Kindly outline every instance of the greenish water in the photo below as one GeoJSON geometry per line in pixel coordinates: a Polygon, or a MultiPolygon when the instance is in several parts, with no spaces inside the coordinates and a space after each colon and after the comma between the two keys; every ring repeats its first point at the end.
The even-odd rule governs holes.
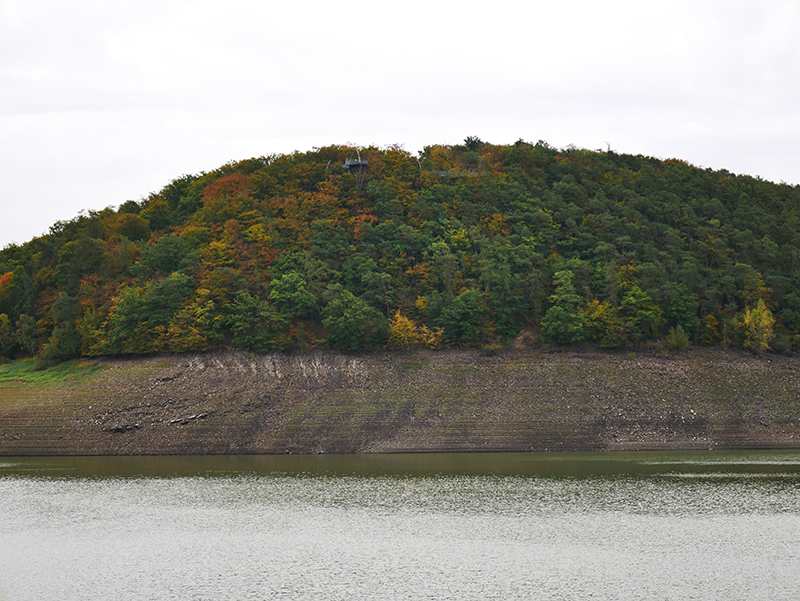
{"type": "Polygon", "coordinates": [[[0,458],[0,600],[190,599],[738,599],[800,600],[800,451],[753,451],[739,452],[298,456],[0,458]]]}

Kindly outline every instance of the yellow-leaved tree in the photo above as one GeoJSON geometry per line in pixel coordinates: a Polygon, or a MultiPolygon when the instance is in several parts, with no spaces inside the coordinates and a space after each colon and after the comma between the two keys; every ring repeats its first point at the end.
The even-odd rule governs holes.
{"type": "Polygon", "coordinates": [[[745,339],[744,346],[751,349],[755,352],[760,354],[769,349],[770,344],[774,337],[774,326],[775,320],[773,315],[762,299],[759,299],[755,307],[746,309],[741,322],[744,329],[745,339]]]}
{"type": "Polygon", "coordinates": [[[441,347],[442,329],[431,330],[424,325],[419,326],[413,321],[405,316],[398,310],[390,321],[389,326],[389,334],[388,347],[396,349],[427,348],[432,349],[437,349],[441,347]]]}

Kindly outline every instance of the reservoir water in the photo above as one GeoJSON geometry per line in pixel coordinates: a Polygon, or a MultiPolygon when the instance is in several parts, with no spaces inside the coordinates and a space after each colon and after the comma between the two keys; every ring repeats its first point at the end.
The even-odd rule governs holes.
{"type": "Polygon", "coordinates": [[[495,599],[592,600],[800,600],[800,451],[750,451],[744,452],[490,454],[324,456],[129,457],[99,458],[0,458],[0,601],[293,599],[302,600],[495,599]]]}

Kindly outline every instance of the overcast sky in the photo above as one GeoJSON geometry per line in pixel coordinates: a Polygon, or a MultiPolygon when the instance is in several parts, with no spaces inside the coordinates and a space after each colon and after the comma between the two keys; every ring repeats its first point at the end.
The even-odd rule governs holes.
{"type": "Polygon", "coordinates": [[[74,218],[81,209],[98,209],[140,199],[183,174],[212,170],[229,161],[335,144],[400,145],[413,154],[430,144],[457,144],[470,134],[493,143],[544,140],[556,147],[574,146],[667,158],[679,157],[696,165],[800,184],[800,2],[794,0],[649,2],[588,0],[343,2],[238,0],[0,0],[0,247],[45,233],[54,222],[74,218]]]}

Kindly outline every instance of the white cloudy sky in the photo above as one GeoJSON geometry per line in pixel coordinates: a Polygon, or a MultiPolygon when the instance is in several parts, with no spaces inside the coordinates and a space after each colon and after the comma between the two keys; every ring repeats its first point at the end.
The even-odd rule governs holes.
{"type": "Polygon", "coordinates": [[[71,219],[82,209],[97,209],[146,196],[180,175],[211,170],[228,161],[334,144],[400,144],[413,153],[432,143],[457,144],[471,134],[493,143],[544,140],[557,147],[612,148],[619,152],[685,159],[696,165],[800,184],[800,0],[648,1],[588,0],[343,2],[308,0],[0,0],[0,247],[45,233],[56,220],[71,219]]]}

